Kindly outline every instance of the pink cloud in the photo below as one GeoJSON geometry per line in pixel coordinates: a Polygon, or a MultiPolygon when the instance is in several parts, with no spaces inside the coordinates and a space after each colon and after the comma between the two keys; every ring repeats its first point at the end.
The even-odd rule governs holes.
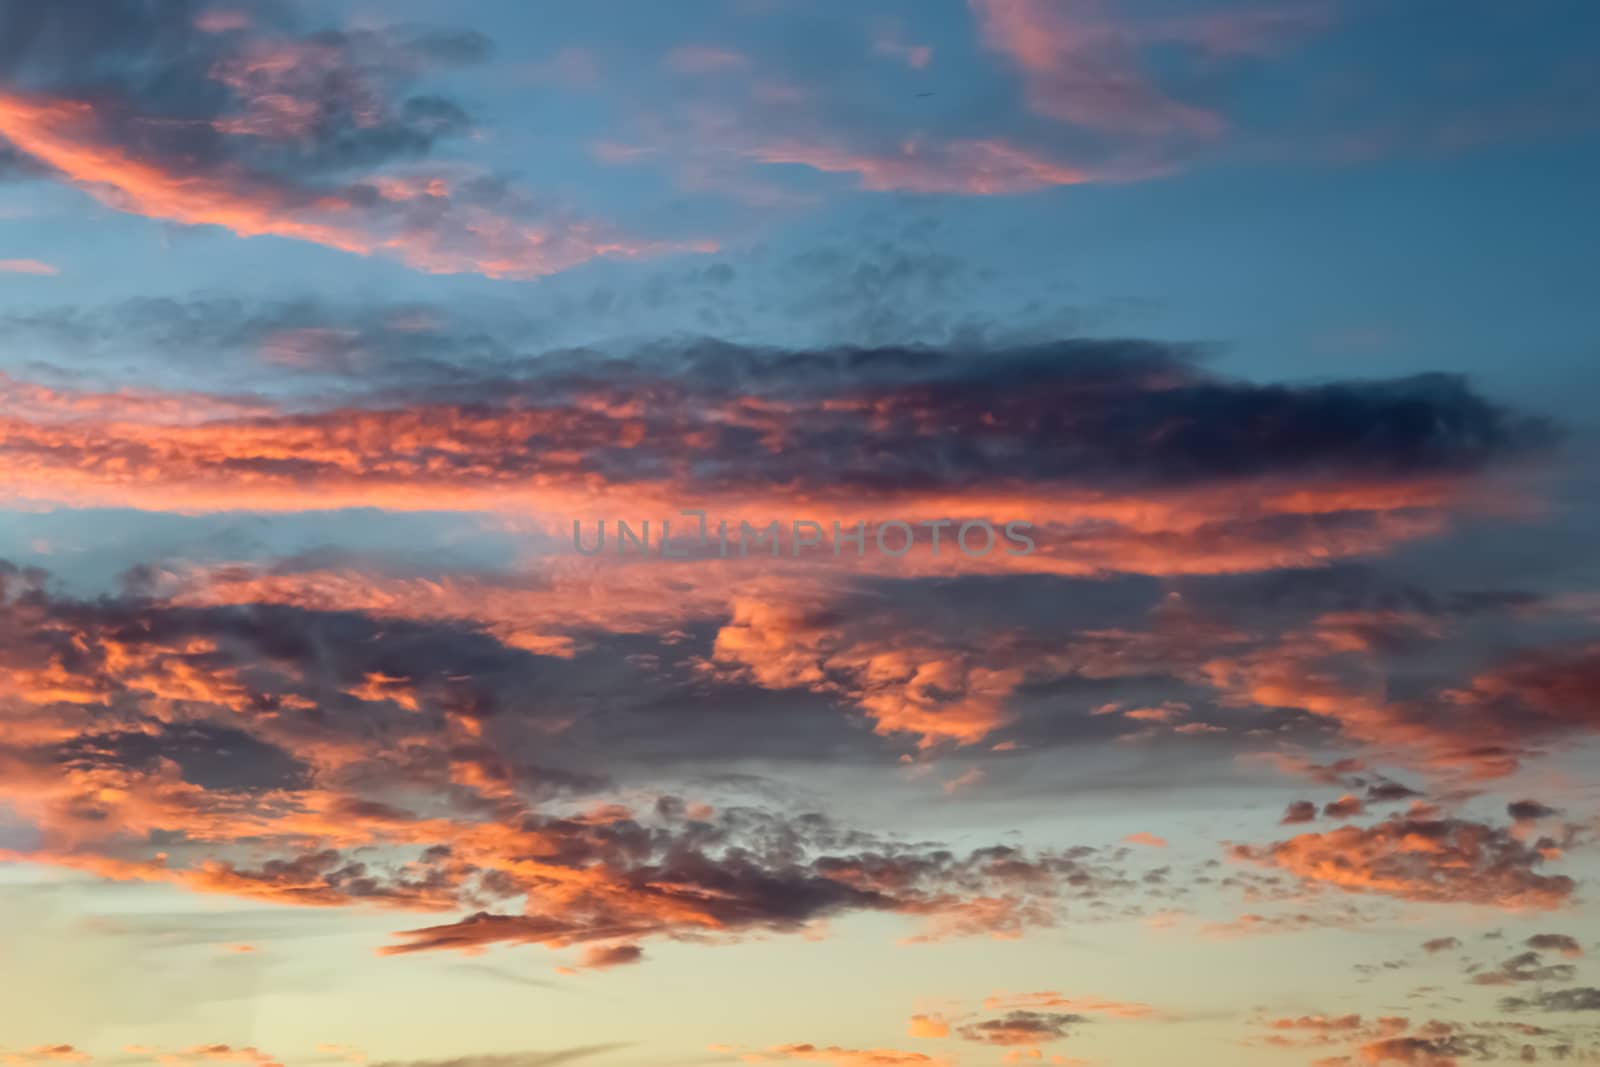
{"type": "Polygon", "coordinates": [[[0,273],[11,273],[50,276],[58,274],[58,269],[52,265],[35,259],[0,259],[0,273]]]}
{"type": "Polygon", "coordinates": [[[1136,44],[1127,31],[1095,15],[1095,5],[1069,5],[1040,0],[971,0],[985,45],[1010,59],[1023,77],[1028,104],[1037,114],[1073,125],[1135,136],[1179,135],[1208,137],[1223,133],[1227,124],[1218,113],[1173,99],[1145,76],[1138,61],[1136,44]]]}
{"type": "Polygon", "coordinates": [[[744,153],[762,163],[799,165],[830,173],[854,174],[862,188],[874,191],[900,191],[933,194],[1002,195],[1030,192],[1057,186],[1081,184],[1097,180],[1089,171],[1048,158],[1024,147],[997,140],[937,141],[908,140],[894,153],[864,152],[816,142],[795,139],[751,146],[744,153]]]}

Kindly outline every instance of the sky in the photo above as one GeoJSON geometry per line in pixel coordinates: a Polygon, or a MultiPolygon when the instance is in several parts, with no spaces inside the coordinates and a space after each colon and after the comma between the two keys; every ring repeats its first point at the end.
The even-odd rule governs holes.
{"type": "Polygon", "coordinates": [[[1593,258],[1600,241],[1600,6],[1586,0],[872,0],[595,0],[0,0],[0,1064],[988,1067],[1408,1067],[1600,1061],[1600,780],[1600,486],[1593,258]]]}

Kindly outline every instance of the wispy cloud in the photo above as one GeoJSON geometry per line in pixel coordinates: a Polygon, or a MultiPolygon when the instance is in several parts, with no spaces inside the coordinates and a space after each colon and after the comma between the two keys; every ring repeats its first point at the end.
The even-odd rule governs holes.
{"type": "Polygon", "coordinates": [[[31,259],[0,259],[0,273],[10,273],[49,276],[57,275],[59,271],[57,267],[42,261],[31,259]]]}

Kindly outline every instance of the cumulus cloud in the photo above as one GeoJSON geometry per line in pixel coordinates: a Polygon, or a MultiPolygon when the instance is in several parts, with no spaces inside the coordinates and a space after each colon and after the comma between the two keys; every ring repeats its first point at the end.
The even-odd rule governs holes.
{"type": "Polygon", "coordinates": [[[1291,802],[1287,807],[1280,821],[1280,825],[1294,825],[1312,822],[1317,818],[1318,810],[1317,806],[1314,802],[1305,800],[1291,802]]]}
{"type": "Polygon", "coordinates": [[[1281,869],[1312,884],[1355,893],[1371,893],[1424,902],[1475,904],[1517,910],[1550,910],[1566,904],[1577,886],[1570,876],[1541,874],[1546,853],[1556,849],[1553,840],[1526,844],[1506,829],[1462,819],[1428,819],[1397,816],[1365,828],[1349,826],[1323,832],[1311,832],[1266,846],[1234,845],[1230,854],[1237,859],[1281,869]]]}

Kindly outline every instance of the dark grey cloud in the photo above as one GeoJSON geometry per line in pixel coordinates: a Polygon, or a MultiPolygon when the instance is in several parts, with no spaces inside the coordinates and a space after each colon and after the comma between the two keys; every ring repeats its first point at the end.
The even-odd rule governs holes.
{"type": "Polygon", "coordinates": [[[1578,939],[1570,935],[1557,933],[1542,933],[1530,937],[1524,942],[1529,948],[1539,951],[1559,952],[1570,957],[1583,956],[1583,949],[1578,939]]]}
{"type": "Polygon", "coordinates": [[[1303,824],[1315,821],[1318,814],[1318,808],[1315,802],[1306,800],[1290,802],[1280,820],[1280,825],[1292,825],[1303,824]]]}
{"type": "Polygon", "coordinates": [[[0,137],[0,182],[19,180],[40,177],[48,173],[47,169],[40,166],[29,157],[19,152],[0,137]]]}
{"type": "MultiPolygon", "coordinates": [[[[1461,379],[1441,375],[1317,386],[1277,386],[1219,379],[1202,370],[1183,348],[1150,342],[1077,340],[1006,350],[897,348],[790,351],[705,342],[664,345],[613,358],[592,352],[554,353],[462,371],[440,365],[414,368],[435,378],[333,397],[342,407],[238,420],[254,434],[280,432],[300,439],[339,438],[349,423],[436,426],[417,446],[407,434],[371,435],[371,465],[450,478],[470,468],[503,481],[537,475],[599,477],[614,485],[671,478],[703,493],[776,487],[891,493],[985,488],[1000,484],[1137,490],[1218,485],[1267,476],[1353,481],[1468,474],[1547,446],[1555,435],[1549,424],[1501,409],[1478,395],[1461,379]],[[457,437],[445,448],[431,442],[438,435],[457,437]]],[[[1343,513],[1267,515],[1196,532],[1196,539],[1289,539],[1356,534],[1370,516],[1343,513]]],[[[204,478],[240,473],[305,482],[334,472],[310,450],[305,456],[227,456],[222,469],[195,472],[204,478]]],[[[77,444],[80,465],[143,469],[157,462],[154,446],[92,434],[77,444]]],[[[37,445],[19,433],[12,445],[19,453],[66,463],[75,445],[55,433],[37,445]]],[[[318,336],[336,358],[346,342],[318,336]]]]}
{"type": "Polygon", "coordinates": [[[314,6],[267,4],[235,12],[136,0],[70,0],[46,6],[8,0],[0,10],[0,34],[8,44],[0,66],[6,135],[13,148],[116,211],[187,225],[213,225],[246,237],[269,234],[353,253],[385,255],[429,273],[477,273],[496,278],[539,278],[603,256],[703,249],[709,242],[665,243],[627,237],[600,220],[580,220],[544,198],[533,198],[503,176],[467,163],[429,164],[439,143],[475,132],[472,116],[435,83],[440,72],[487,57],[490,43],[476,32],[400,25],[345,28],[327,23],[328,12],[314,6]]]}
{"type": "Polygon", "coordinates": [[[1436,1037],[1406,1036],[1379,1039],[1363,1047],[1363,1055],[1372,1062],[1396,1061],[1402,1063],[1445,1063],[1463,1059],[1489,1060],[1494,1058],[1502,1043],[1493,1036],[1484,1034],[1457,1033],[1436,1037]]]}
{"type": "Polygon", "coordinates": [[[1074,1028],[1089,1021],[1088,1017],[1074,1013],[1057,1013],[1026,1010],[1014,1010],[1003,1016],[963,1025],[957,1029],[960,1036],[969,1041],[1006,1046],[1039,1044],[1060,1040],[1070,1036],[1074,1028]]]}
{"type": "Polygon", "coordinates": [[[1575,987],[1566,989],[1543,991],[1528,997],[1507,997],[1500,1001],[1501,1011],[1518,1012],[1532,1010],[1551,1012],[1581,1012],[1600,1011],[1600,989],[1592,987],[1575,987]]]}
{"type": "Polygon", "coordinates": [[[1399,782],[1383,780],[1368,785],[1366,795],[1367,803],[1389,803],[1410,800],[1420,797],[1421,793],[1399,782]]]}
{"type": "Polygon", "coordinates": [[[1576,976],[1576,968],[1569,964],[1546,964],[1538,952],[1528,951],[1506,960],[1492,970],[1477,973],[1472,977],[1475,985],[1502,985],[1529,982],[1569,982],[1576,976]]]}
{"type": "Polygon", "coordinates": [[[1510,817],[1519,822],[1531,822],[1550,817],[1560,814],[1559,810],[1532,799],[1524,799],[1508,803],[1507,812],[1510,817]]]}
{"type": "MultiPolygon", "coordinates": [[[[729,805],[707,808],[665,793],[641,813],[592,801],[612,785],[565,758],[572,695],[621,681],[607,657],[588,664],[516,650],[471,627],[276,605],[180,606],[137,591],[89,600],[55,596],[41,575],[0,567],[0,669],[27,686],[37,663],[52,665],[32,708],[45,721],[80,725],[73,741],[0,746],[0,766],[24,782],[59,777],[64,786],[41,817],[43,845],[87,839],[124,857],[158,848],[181,878],[237,896],[318,907],[361,904],[472,915],[409,930],[390,952],[469,948],[498,942],[591,946],[580,966],[634,962],[638,939],[797,931],[827,917],[862,911],[898,913],[966,933],[1011,933],[1053,921],[1058,905],[1069,900],[1091,907],[1151,892],[1122,870],[1127,856],[1085,848],[1035,854],[1004,846],[957,851],[854,831],[818,814],[729,805]],[[122,799],[159,799],[125,837],[122,799]],[[311,811],[342,831],[333,841],[293,822],[311,811]],[[538,867],[565,877],[525,872],[502,855],[538,854],[538,867]],[[1008,907],[968,912],[963,903],[973,897],[1000,898],[1008,907]],[[564,896],[559,887],[595,880],[594,891],[564,896]],[[547,893],[544,909],[521,905],[547,893]],[[344,833],[373,841],[352,848],[344,833]]],[[[597,766],[626,769],[631,732],[614,721],[581,737],[597,766]]],[[[717,735],[713,717],[674,721],[679,733],[717,735]]]]}
{"type": "MultiPolygon", "coordinates": [[[[460,920],[400,932],[400,941],[381,950],[391,955],[428,951],[469,951],[496,944],[578,944],[666,935],[691,939],[756,931],[795,932],[822,918],[863,911],[936,916],[954,901],[950,894],[1027,891],[1029,902],[1011,915],[974,917],[965,933],[1009,933],[1024,923],[1050,924],[1054,899],[1088,902],[1113,892],[1133,890],[1135,884],[1105,866],[1095,849],[1033,855],[997,845],[965,854],[874,844],[870,835],[838,833],[818,814],[786,819],[754,811],[734,811],[714,822],[691,821],[676,827],[649,827],[628,821],[596,826],[554,819],[529,819],[523,826],[541,840],[559,842],[558,852],[544,861],[581,873],[603,862],[611,893],[583,897],[562,913],[519,914],[479,912],[460,920]],[[829,844],[853,843],[862,850],[846,854],[817,854],[829,844]],[[701,916],[695,923],[682,921],[685,908],[701,916]]],[[[619,948],[621,962],[634,960],[636,945],[619,948]]]]}
{"type": "Polygon", "coordinates": [[[0,13],[0,82],[30,94],[94,102],[111,138],[144,154],[202,171],[239,165],[288,181],[425,155],[439,139],[469,132],[472,122],[458,103],[411,87],[430,70],[481,61],[489,55],[489,41],[475,32],[403,26],[379,29],[305,31],[295,24],[293,7],[271,1],[242,9],[248,24],[227,33],[205,28],[204,5],[184,0],[65,0],[48,4],[3,0],[0,13]]]}
{"type": "Polygon", "coordinates": [[[308,768],[286,751],[238,729],[204,723],[165,723],[138,730],[123,730],[104,733],[82,733],[59,745],[54,756],[63,766],[76,770],[111,769],[151,770],[159,760],[172,760],[185,780],[206,789],[220,792],[289,789],[305,784],[308,768]]]}

